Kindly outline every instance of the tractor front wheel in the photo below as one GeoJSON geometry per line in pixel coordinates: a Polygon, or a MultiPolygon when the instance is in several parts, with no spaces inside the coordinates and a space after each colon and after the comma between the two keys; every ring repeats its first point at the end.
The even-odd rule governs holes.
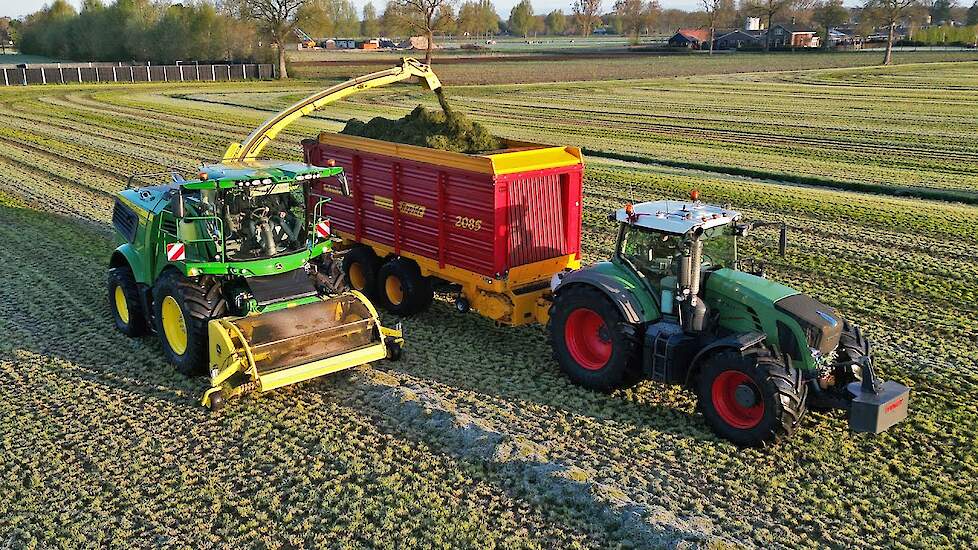
{"type": "Polygon", "coordinates": [[[601,291],[590,287],[580,286],[566,289],[557,296],[552,307],[549,328],[549,335],[554,356],[563,372],[573,383],[589,389],[606,392],[633,385],[641,379],[635,327],[624,319],[616,306],[609,301],[601,291]]]}
{"type": "Polygon", "coordinates": [[[159,278],[154,288],[153,312],[155,325],[167,360],[181,373],[188,376],[205,374],[208,357],[208,340],[207,323],[212,319],[222,317],[227,313],[227,304],[222,294],[220,285],[208,277],[197,280],[189,278],[176,271],[168,271],[159,278]]]}
{"type": "Polygon", "coordinates": [[[729,351],[715,354],[707,360],[699,374],[697,386],[698,405],[707,422],[716,434],[737,444],[747,446],[761,446],[791,435],[798,426],[805,411],[807,388],[799,371],[787,366],[770,356],[729,351]]]}
{"type": "Polygon", "coordinates": [[[148,329],[143,310],[139,297],[139,291],[133,273],[127,265],[108,269],[108,299],[116,328],[125,335],[131,337],[136,337],[146,335],[148,329]]]}

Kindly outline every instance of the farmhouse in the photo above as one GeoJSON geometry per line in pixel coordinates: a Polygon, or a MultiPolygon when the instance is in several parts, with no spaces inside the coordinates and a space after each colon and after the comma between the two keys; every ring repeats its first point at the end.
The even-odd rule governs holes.
{"type": "Polygon", "coordinates": [[[819,38],[815,29],[802,25],[792,23],[790,24],[780,24],[774,25],[771,29],[770,47],[775,48],[817,48],[819,45],[819,38]]]}
{"type": "Polygon", "coordinates": [[[729,31],[722,35],[718,34],[715,42],[714,49],[726,49],[730,50],[735,49],[757,47],[763,45],[764,31],[760,30],[744,30],[739,29],[729,32],[729,31]]]}
{"type": "Polygon", "coordinates": [[[709,43],[709,30],[705,29],[678,29],[676,33],[668,41],[668,47],[681,47],[695,49],[699,49],[709,43]]]}

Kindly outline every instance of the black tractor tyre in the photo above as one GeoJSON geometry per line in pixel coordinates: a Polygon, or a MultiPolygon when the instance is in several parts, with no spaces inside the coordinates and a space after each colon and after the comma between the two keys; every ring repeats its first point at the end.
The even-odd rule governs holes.
{"type": "Polygon", "coordinates": [[[707,359],[699,373],[696,385],[699,408],[711,429],[719,436],[741,446],[764,446],[791,435],[798,427],[806,409],[807,386],[799,370],[786,366],[776,358],[763,353],[743,353],[731,350],[718,352],[707,359]]]}
{"type": "MultiPolygon", "coordinates": [[[[851,363],[835,368],[832,373],[835,383],[826,389],[818,391],[813,390],[809,395],[808,402],[808,408],[817,411],[824,411],[846,407],[852,398],[847,389],[849,383],[862,380],[861,365],[851,363]]],[[[863,336],[859,328],[848,321],[843,321],[843,329],[840,339],[835,360],[841,363],[847,363],[859,360],[862,356],[870,355],[870,344],[863,336]]],[[[813,381],[814,385],[819,381],[813,381]]]]}
{"type": "Polygon", "coordinates": [[[130,266],[126,265],[109,269],[107,278],[108,302],[116,328],[128,337],[137,337],[145,335],[150,332],[139,296],[139,290],[130,266]],[[121,292],[120,296],[124,298],[125,312],[120,312],[119,304],[117,304],[117,288],[121,292]]]}
{"type": "Polygon", "coordinates": [[[434,294],[430,279],[422,275],[419,266],[413,260],[399,257],[386,262],[380,269],[377,276],[375,294],[380,304],[387,310],[398,315],[407,316],[415,314],[424,310],[433,302],[434,294]]]}
{"type": "Polygon", "coordinates": [[[205,375],[208,361],[208,321],[227,315],[227,303],[222,293],[221,285],[211,277],[189,278],[176,271],[166,271],[156,282],[153,293],[153,319],[166,359],[181,373],[187,376],[205,375]],[[164,327],[162,311],[166,297],[172,297],[181,311],[186,330],[186,347],[181,354],[171,347],[164,327]]]}
{"type": "Polygon", "coordinates": [[[371,247],[363,246],[356,246],[348,251],[343,257],[342,268],[345,283],[350,288],[362,292],[370,298],[374,298],[377,284],[377,278],[382,262],[371,247]]]}
{"type": "Polygon", "coordinates": [[[596,391],[607,392],[635,385],[642,377],[640,362],[641,357],[636,327],[628,322],[614,304],[609,301],[602,291],[588,286],[574,286],[563,291],[557,295],[551,308],[548,330],[551,347],[562,372],[575,384],[596,391]]]}

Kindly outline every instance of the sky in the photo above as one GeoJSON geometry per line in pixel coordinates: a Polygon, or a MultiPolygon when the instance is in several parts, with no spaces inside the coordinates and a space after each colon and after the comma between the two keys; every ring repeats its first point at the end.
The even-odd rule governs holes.
{"type": "MultiPolygon", "coordinates": [[[[36,11],[45,5],[51,2],[51,0],[0,0],[0,16],[20,17],[36,11]]],[[[531,0],[535,13],[546,13],[558,8],[562,9],[565,13],[569,13],[572,0],[531,0]]],[[[660,0],[660,4],[667,8],[696,9],[701,5],[700,0],[660,0]]],[[[501,17],[508,17],[509,11],[519,0],[493,0],[497,10],[501,17]]],[[[387,0],[370,0],[380,12],[387,0]]],[[[369,0],[350,0],[359,10],[369,0]]],[[[604,0],[602,7],[606,10],[610,9],[615,0],[604,0]]],[[[82,0],[67,0],[77,7],[81,5],[82,0]]]]}

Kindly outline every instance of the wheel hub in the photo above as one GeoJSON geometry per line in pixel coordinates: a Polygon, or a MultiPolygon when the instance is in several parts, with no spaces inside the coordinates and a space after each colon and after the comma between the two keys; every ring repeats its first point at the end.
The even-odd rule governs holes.
{"type": "Polygon", "coordinates": [[[754,381],[743,372],[731,369],[718,374],[712,383],[711,396],[714,408],[721,419],[730,426],[737,429],[749,429],[760,424],[765,412],[765,405],[759,389],[754,381]]]}
{"type": "Polygon", "coordinates": [[[736,403],[742,407],[747,408],[753,407],[757,404],[759,396],[753,387],[747,384],[740,383],[736,388],[734,392],[734,396],[736,403]]]}
{"type": "Polygon", "coordinates": [[[611,334],[603,318],[596,312],[587,308],[578,308],[570,313],[565,323],[564,337],[567,348],[571,356],[579,365],[588,370],[599,370],[605,367],[612,354],[612,343],[611,334]]]}

